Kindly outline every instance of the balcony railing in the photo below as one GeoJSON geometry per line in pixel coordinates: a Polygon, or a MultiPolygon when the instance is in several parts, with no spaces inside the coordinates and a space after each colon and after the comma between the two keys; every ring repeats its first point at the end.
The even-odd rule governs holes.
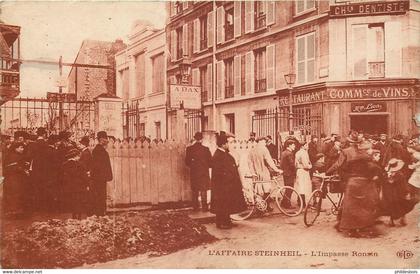
{"type": "Polygon", "coordinates": [[[385,63],[383,62],[370,62],[368,63],[369,69],[369,78],[384,78],[385,76],[385,63]]]}
{"type": "Polygon", "coordinates": [[[255,29],[258,29],[266,27],[266,15],[264,13],[257,15],[255,18],[255,29]]]}
{"type": "Polygon", "coordinates": [[[234,97],[234,86],[232,85],[230,86],[226,86],[225,89],[225,98],[230,98],[234,97]]]}
{"type": "Polygon", "coordinates": [[[207,38],[203,39],[201,39],[200,42],[200,50],[203,50],[207,48],[207,38]]]}
{"type": "Polygon", "coordinates": [[[16,89],[20,88],[19,87],[19,84],[20,76],[18,72],[8,72],[3,70],[1,71],[0,72],[0,86],[5,87],[16,89]]]}
{"type": "Polygon", "coordinates": [[[255,80],[255,93],[265,92],[266,90],[266,79],[258,79],[260,80],[255,80]]]}
{"type": "Polygon", "coordinates": [[[234,28],[233,24],[231,25],[225,25],[225,41],[229,41],[229,40],[233,39],[234,35],[234,28]]]}

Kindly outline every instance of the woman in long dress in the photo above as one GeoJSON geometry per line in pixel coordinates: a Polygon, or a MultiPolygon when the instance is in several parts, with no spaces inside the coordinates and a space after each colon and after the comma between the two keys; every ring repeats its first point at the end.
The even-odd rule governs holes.
{"type": "Polygon", "coordinates": [[[303,142],[300,149],[295,156],[295,163],[297,171],[296,176],[296,182],[295,189],[300,195],[302,199],[303,205],[305,208],[306,204],[305,199],[311,195],[312,189],[312,184],[310,176],[310,172],[312,165],[309,159],[308,149],[309,147],[307,142],[303,142]]]}

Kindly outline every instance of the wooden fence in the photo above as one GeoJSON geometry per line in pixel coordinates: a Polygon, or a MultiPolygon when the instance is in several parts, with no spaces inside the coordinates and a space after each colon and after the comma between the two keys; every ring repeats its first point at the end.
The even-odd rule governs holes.
{"type": "Polygon", "coordinates": [[[186,145],[174,142],[158,143],[134,143],[115,143],[109,143],[107,150],[110,156],[113,173],[113,181],[109,183],[107,190],[109,207],[147,203],[154,204],[169,202],[191,201],[191,192],[188,169],[185,164],[185,151],[186,145]]]}

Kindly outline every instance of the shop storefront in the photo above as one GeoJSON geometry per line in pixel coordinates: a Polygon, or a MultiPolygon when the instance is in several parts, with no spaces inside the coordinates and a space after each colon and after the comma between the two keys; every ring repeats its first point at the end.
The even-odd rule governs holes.
{"type": "MultiPolygon", "coordinates": [[[[293,108],[301,108],[304,106],[311,113],[311,109],[316,110],[321,107],[322,119],[321,128],[320,132],[328,134],[335,133],[345,136],[351,128],[360,131],[371,134],[376,134],[385,133],[389,135],[399,134],[410,135],[419,132],[419,128],[416,125],[413,118],[416,114],[420,112],[418,108],[420,99],[419,88],[419,81],[416,79],[405,79],[403,80],[377,80],[342,82],[330,82],[318,84],[311,86],[298,87],[293,89],[292,104],[293,108]]],[[[284,107],[289,106],[289,98],[286,92],[281,93],[279,104],[284,107]]]]}

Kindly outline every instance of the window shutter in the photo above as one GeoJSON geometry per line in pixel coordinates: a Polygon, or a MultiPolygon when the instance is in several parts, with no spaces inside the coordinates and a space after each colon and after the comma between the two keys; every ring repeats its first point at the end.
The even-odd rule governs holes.
{"type": "Polygon", "coordinates": [[[183,11],[184,10],[188,9],[188,1],[183,1],[182,3],[183,7],[183,11]]]}
{"type": "Polygon", "coordinates": [[[225,11],[223,6],[217,8],[217,44],[223,43],[224,41],[224,35],[225,15],[225,11]]]}
{"type": "Polygon", "coordinates": [[[192,85],[198,86],[200,85],[200,81],[199,68],[195,68],[193,69],[192,70],[192,85]]]}
{"type": "Polygon", "coordinates": [[[353,60],[353,79],[362,79],[366,78],[367,74],[367,25],[355,25],[352,29],[353,33],[352,37],[353,39],[352,44],[353,48],[353,52],[352,56],[353,60]]]}
{"type": "Polygon", "coordinates": [[[240,55],[236,55],[234,58],[234,96],[240,96],[241,92],[241,60],[242,56],[240,55]]]}
{"type": "Polygon", "coordinates": [[[224,61],[220,61],[216,63],[216,70],[217,76],[216,81],[217,79],[216,94],[216,99],[218,100],[223,99],[224,87],[225,80],[224,77],[225,76],[224,69],[224,61]]]}
{"type": "Polygon", "coordinates": [[[213,34],[214,20],[214,12],[212,11],[213,12],[209,12],[207,16],[207,45],[209,48],[213,46],[214,40],[213,34]]]}
{"type": "Polygon", "coordinates": [[[306,81],[305,76],[305,59],[306,61],[305,52],[305,38],[304,36],[302,37],[297,38],[297,83],[303,83],[306,81]]]}
{"type": "Polygon", "coordinates": [[[401,45],[402,37],[401,22],[385,22],[384,30],[385,34],[385,77],[397,77],[401,76],[402,56],[401,45]]]}
{"type": "Polygon", "coordinates": [[[249,33],[253,31],[254,29],[254,1],[246,1],[245,4],[245,33],[249,33]]]}
{"type": "Polygon", "coordinates": [[[241,26],[242,18],[241,11],[242,1],[235,1],[234,4],[234,37],[238,37],[241,36],[241,26]]]}
{"type": "Polygon", "coordinates": [[[207,84],[207,94],[208,101],[212,101],[212,94],[213,90],[212,89],[213,85],[212,72],[212,63],[209,63],[207,66],[207,78],[206,76],[207,84]]]}
{"type": "Polygon", "coordinates": [[[183,56],[187,56],[189,55],[188,48],[188,24],[184,24],[183,27],[182,39],[183,38],[182,44],[182,48],[183,56]]]}
{"type": "Polygon", "coordinates": [[[199,47],[200,39],[200,21],[198,18],[194,20],[193,25],[193,52],[195,53],[199,51],[200,45],[199,47]]]}
{"type": "Polygon", "coordinates": [[[172,62],[176,60],[177,58],[177,54],[176,50],[177,46],[177,39],[176,31],[172,29],[170,37],[171,44],[170,49],[171,47],[171,60],[172,62]]]}
{"type": "Polygon", "coordinates": [[[266,4],[266,11],[267,21],[267,25],[271,25],[275,23],[275,1],[267,1],[266,4]]]}
{"type": "Polygon", "coordinates": [[[306,81],[309,82],[313,82],[315,79],[315,35],[313,32],[313,34],[306,36],[306,62],[306,81]]]}
{"type": "Polygon", "coordinates": [[[254,92],[255,85],[254,84],[254,55],[253,51],[250,51],[246,53],[245,58],[245,93],[248,94],[253,94],[254,92]]]}
{"type": "Polygon", "coordinates": [[[267,79],[267,90],[270,91],[274,90],[275,86],[275,45],[268,45],[266,49],[266,55],[267,61],[266,59],[267,69],[266,75],[267,79]]]}

